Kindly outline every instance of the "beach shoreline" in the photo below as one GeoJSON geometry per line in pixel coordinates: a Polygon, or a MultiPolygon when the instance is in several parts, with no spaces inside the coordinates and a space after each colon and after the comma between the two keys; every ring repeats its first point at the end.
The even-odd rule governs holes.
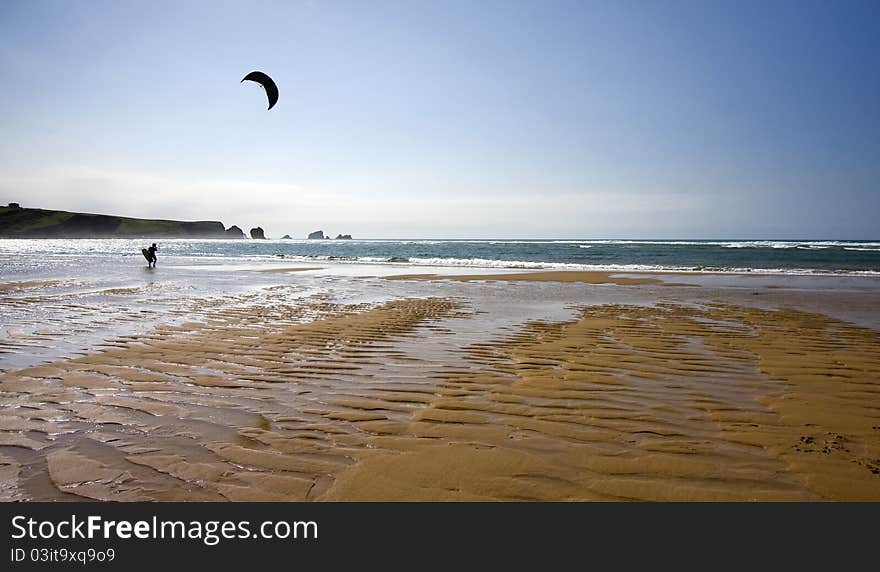
{"type": "MultiPolygon", "coordinates": [[[[228,271],[217,279],[222,286],[251,279],[236,292],[189,296],[181,285],[88,290],[79,305],[90,312],[103,305],[128,305],[158,293],[176,302],[163,311],[174,321],[159,321],[133,335],[110,336],[85,351],[43,358],[26,367],[0,367],[0,496],[5,500],[331,500],[631,500],[750,501],[880,500],[880,388],[880,289],[871,278],[762,277],[717,279],[696,275],[694,284],[655,274],[529,272],[394,276],[394,267],[377,276],[371,269],[286,267],[268,273],[262,268],[228,271]]],[[[72,306],[71,282],[6,284],[0,311],[25,315],[37,307],[72,306]]],[[[56,339],[46,334],[21,346],[4,339],[0,361],[56,339]]],[[[63,338],[79,335],[62,322],[63,338]]]]}

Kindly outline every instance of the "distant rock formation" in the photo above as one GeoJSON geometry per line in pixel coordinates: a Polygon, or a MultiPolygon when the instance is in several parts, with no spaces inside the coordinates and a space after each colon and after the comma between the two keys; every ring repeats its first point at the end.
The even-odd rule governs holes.
{"type": "Polygon", "coordinates": [[[245,238],[244,232],[238,226],[234,225],[229,228],[225,230],[225,237],[228,238],[241,239],[245,238]]]}
{"type": "Polygon", "coordinates": [[[339,233],[336,237],[336,240],[352,240],[352,236],[349,234],[344,234],[346,235],[340,234],[339,233]]]}
{"type": "Polygon", "coordinates": [[[250,230],[250,235],[252,239],[265,239],[264,230],[260,227],[255,227],[250,230]]]}
{"type": "Polygon", "coordinates": [[[322,230],[318,230],[313,232],[308,235],[308,239],[312,239],[323,240],[329,238],[324,235],[324,234],[322,230]]]}
{"type": "Polygon", "coordinates": [[[290,240],[293,238],[289,235],[287,234],[282,237],[283,240],[290,240]]]}

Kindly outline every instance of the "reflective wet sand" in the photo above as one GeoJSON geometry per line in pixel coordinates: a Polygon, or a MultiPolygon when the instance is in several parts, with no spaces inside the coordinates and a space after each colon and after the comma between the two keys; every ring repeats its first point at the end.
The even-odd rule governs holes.
{"type": "Polygon", "coordinates": [[[347,279],[329,283],[342,290],[385,294],[365,302],[327,292],[288,298],[281,293],[312,289],[309,277],[276,275],[291,282],[221,298],[191,300],[174,307],[180,318],[135,336],[118,336],[85,354],[0,372],[0,496],[6,500],[637,500],[880,500],[880,333],[845,319],[847,306],[877,307],[877,292],[786,293],[784,287],[762,290],[685,287],[645,281],[593,280],[555,284],[554,280],[506,282],[495,276],[480,281],[347,279]]]}

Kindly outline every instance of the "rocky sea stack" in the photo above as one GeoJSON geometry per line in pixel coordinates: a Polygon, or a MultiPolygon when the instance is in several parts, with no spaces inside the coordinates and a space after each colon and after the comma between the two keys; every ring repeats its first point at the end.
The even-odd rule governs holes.
{"type": "Polygon", "coordinates": [[[265,239],[264,230],[260,227],[255,227],[250,230],[250,235],[252,239],[265,239]]]}
{"type": "Polygon", "coordinates": [[[234,225],[225,230],[225,237],[228,238],[241,239],[245,238],[245,235],[241,228],[235,225],[234,225]]]}

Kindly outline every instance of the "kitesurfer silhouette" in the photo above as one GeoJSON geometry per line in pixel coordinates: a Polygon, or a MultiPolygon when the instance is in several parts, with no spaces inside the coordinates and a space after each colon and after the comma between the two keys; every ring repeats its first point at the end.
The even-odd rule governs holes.
{"type": "Polygon", "coordinates": [[[155,267],[157,259],[156,252],[158,248],[155,242],[147,249],[143,249],[143,252],[148,261],[148,267],[155,267]]]}

